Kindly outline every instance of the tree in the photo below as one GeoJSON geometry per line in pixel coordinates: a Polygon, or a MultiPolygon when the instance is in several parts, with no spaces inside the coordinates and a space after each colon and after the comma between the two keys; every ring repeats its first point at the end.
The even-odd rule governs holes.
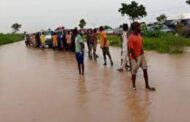
{"type": "Polygon", "coordinates": [[[106,29],[111,29],[113,28],[108,25],[105,25],[104,28],[104,29],[108,30],[106,29]]]}
{"type": "Polygon", "coordinates": [[[79,25],[79,26],[82,30],[86,25],[86,21],[83,19],[81,19],[79,25]]]}
{"type": "Polygon", "coordinates": [[[13,33],[15,33],[19,31],[22,26],[21,24],[15,23],[10,27],[13,29],[13,33]]]}
{"type": "Polygon", "coordinates": [[[119,11],[122,15],[122,16],[126,15],[130,17],[130,18],[134,23],[134,21],[143,17],[147,15],[146,8],[142,5],[137,5],[139,4],[134,1],[132,1],[131,4],[122,3],[121,5],[123,6],[119,9],[119,11]]]}
{"type": "Polygon", "coordinates": [[[164,14],[161,15],[156,18],[159,24],[164,24],[166,22],[167,18],[168,17],[164,14]]]}
{"type": "Polygon", "coordinates": [[[186,3],[190,5],[190,0],[186,0],[186,3]]]}

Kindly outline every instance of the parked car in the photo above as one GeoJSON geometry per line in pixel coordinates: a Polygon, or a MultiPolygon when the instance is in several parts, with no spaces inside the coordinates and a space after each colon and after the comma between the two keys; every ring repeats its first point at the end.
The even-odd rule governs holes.
{"type": "Polygon", "coordinates": [[[52,35],[51,31],[47,31],[46,33],[45,31],[45,40],[46,38],[45,42],[47,46],[51,48],[53,44],[52,41],[52,35]]]}
{"type": "Polygon", "coordinates": [[[162,31],[160,32],[170,33],[171,31],[171,33],[175,32],[175,30],[171,28],[167,27],[169,26],[164,25],[160,26],[161,25],[154,25],[147,27],[147,30],[151,32],[158,30],[162,31]]]}
{"type": "Polygon", "coordinates": [[[165,25],[163,25],[160,31],[162,32],[171,33],[175,32],[176,31],[172,29],[165,25]]]}

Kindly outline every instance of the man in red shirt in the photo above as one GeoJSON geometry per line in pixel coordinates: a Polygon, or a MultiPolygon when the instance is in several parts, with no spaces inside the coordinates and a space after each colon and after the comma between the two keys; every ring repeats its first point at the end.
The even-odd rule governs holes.
{"type": "Polygon", "coordinates": [[[140,23],[136,22],[135,22],[131,24],[131,28],[133,32],[130,35],[128,40],[129,56],[129,57],[131,60],[132,75],[133,89],[136,90],[136,75],[138,71],[139,68],[142,68],[144,75],[145,82],[146,88],[147,89],[151,91],[155,91],[155,88],[150,87],[149,84],[148,78],[147,63],[144,55],[143,44],[143,39],[141,35],[141,30],[140,23]]]}

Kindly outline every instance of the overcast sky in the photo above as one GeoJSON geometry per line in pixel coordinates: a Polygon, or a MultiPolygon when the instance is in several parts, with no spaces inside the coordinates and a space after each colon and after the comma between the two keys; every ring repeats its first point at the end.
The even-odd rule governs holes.
{"type": "MultiPolygon", "coordinates": [[[[122,2],[128,3],[132,0],[0,0],[0,32],[11,32],[10,26],[15,22],[21,23],[23,25],[22,30],[33,32],[38,30],[50,28],[54,29],[55,27],[63,25],[68,28],[72,28],[78,25],[80,19],[83,18],[87,21],[87,27],[93,27],[101,25],[108,25],[116,27],[125,22],[129,22],[128,17],[122,17],[118,10],[121,6],[122,2]]],[[[184,13],[190,13],[190,7],[184,2],[187,0],[135,0],[147,7],[148,16],[142,19],[147,22],[151,22],[155,20],[155,17],[163,13],[167,15],[173,14],[184,13]]]]}

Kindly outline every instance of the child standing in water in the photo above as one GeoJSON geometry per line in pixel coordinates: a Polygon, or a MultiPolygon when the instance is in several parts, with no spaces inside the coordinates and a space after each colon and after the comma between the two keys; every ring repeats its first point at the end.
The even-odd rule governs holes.
{"type": "Polygon", "coordinates": [[[84,41],[81,36],[77,29],[75,29],[74,32],[76,33],[75,44],[75,48],[76,58],[78,65],[79,73],[80,75],[84,75],[84,41]]]}

